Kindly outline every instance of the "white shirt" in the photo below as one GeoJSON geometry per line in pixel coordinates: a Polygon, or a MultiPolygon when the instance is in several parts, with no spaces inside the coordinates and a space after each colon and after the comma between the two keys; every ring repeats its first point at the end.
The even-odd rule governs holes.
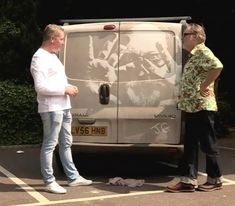
{"type": "Polygon", "coordinates": [[[38,113],[55,111],[69,109],[71,108],[70,97],[67,95],[65,95],[65,88],[68,84],[66,75],[65,70],[63,65],[56,55],[45,50],[41,48],[39,48],[32,57],[31,66],[30,70],[34,80],[34,85],[37,93],[38,109],[38,113]]]}

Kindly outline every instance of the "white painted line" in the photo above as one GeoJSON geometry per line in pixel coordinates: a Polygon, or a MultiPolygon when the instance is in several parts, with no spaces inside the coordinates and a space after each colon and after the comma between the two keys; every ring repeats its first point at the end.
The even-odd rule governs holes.
{"type": "MultiPolygon", "coordinates": [[[[0,171],[8,177],[38,201],[38,203],[30,203],[26,204],[12,205],[13,206],[40,206],[49,205],[62,204],[78,202],[91,201],[116,198],[144,195],[153,194],[163,193],[165,190],[146,191],[142,192],[135,192],[124,194],[120,194],[108,195],[92,197],[81,198],[73,199],[67,199],[55,201],[50,201],[39,193],[35,191],[32,187],[28,186],[28,185],[1,166],[0,167],[0,171]]],[[[228,179],[224,178],[224,185],[235,185],[235,181],[228,179]]],[[[198,174],[203,176],[207,176],[207,174],[202,172],[198,172],[198,174]]],[[[158,185],[155,183],[146,183],[144,184],[151,185],[158,185]]],[[[177,165],[171,164],[165,164],[174,167],[177,165]]]]}
{"type": "MultiPolygon", "coordinates": [[[[91,201],[108,199],[126,197],[135,196],[153,194],[157,194],[162,193],[166,190],[156,190],[154,191],[135,192],[134,192],[126,194],[120,194],[108,195],[92,197],[81,198],[73,199],[66,199],[62,200],[45,202],[33,203],[26,204],[12,205],[13,206],[38,206],[51,205],[64,204],[69,203],[80,202],[91,201]]],[[[224,185],[235,185],[235,181],[229,180],[230,179],[225,179],[226,183],[225,181],[224,185]]],[[[153,183],[144,183],[147,185],[155,185],[157,186],[159,184],[153,183]]],[[[199,172],[200,175],[206,176],[206,173],[199,172]]]]}
{"type": "Polygon", "coordinates": [[[48,203],[32,203],[28,204],[12,205],[15,206],[36,206],[49,205],[62,204],[75,202],[79,202],[90,201],[99,200],[115,198],[125,197],[134,196],[142,195],[151,194],[163,193],[165,191],[163,190],[159,190],[155,191],[150,191],[140,192],[136,192],[125,194],[106,195],[102,196],[90,197],[85,198],[71,199],[55,201],[51,201],[48,203]]]}
{"type": "Polygon", "coordinates": [[[235,151],[235,148],[225,147],[223,146],[219,146],[219,149],[222,149],[235,151]]]}
{"type": "Polygon", "coordinates": [[[202,176],[207,176],[207,174],[199,171],[198,174],[202,176]]]}
{"type": "MultiPolygon", "coordinates": [[[[12,205],[15,206],[36,206],[53,205],[62,204],[80,202],[91,201],[108,199],[126,197],[135,196],[153,194],[157,194],[162,193],[166,190],[156,190],[154,191],[135,192],[134,192],[126,194],[120,194],[108,195],[92,197],[81,198],[73,199],[69,199],[54,201],[47,202],[32,203],[26,204],[12,205]]],[[[235,181],[230,180],[228,179],[224,179],[226,182],[222,184],[227,185],[235,185],[235,181]]],[[[159,184],[155,183],[145,183],[145,185],[153,185],[157,186],[159,184]]],[[[207,176],[206,173],[198,172],[199,174],[203,176],[207,176]]]]}
{"type": "MultiPolygon", "coordinates": [[[[51,205],[64,204],[69,203],[80,202],[91,201],[108,199],[126,197],[135,196],[153,194],[157,194],[162,193],[165,191],[163,190],[156,190],[154,191],[136,192],[134,192],[126,194],[105,195],[103,196],[90,197],[84,198],[70,199],[55,201],[51,201],[47,203],[46,202],[34,203],[27,204],[13,205],[14,206],[38,206],[51,205]]],[[[225,179],[226,183],[222,183],[225,185],[235,185],[235,181],[229,180],[230,179],[225,179]]],[[[144,183],[147,185],[158,185],[155,183],[144,183]]],[[[201,175],[206,176],[206,174],[201,172],[199,172],[201,175]]]]}
{"type": "MultiPolygon", "coordinates": [[[[235,181],[228,179],[223,177],[223,185],[231,185],[235,184],[235,181]]],[[[197,173],[203,176],[207,176],[207,174],[202,172],[199,172],[197,173]]]]}
{"type": "Polygon", "coordinates": [[[157,161],[157,163],[167,166],[175,168],[179,167],[178,166],[177,164],[170,163],[162,161],[157,161]]]}
{"type": "Polygon", "coordinates": [[[0,172],[1,172],[10,179],[21,188],[24,190],[31,196],[39,202],[47,203],[50,202],[48,199],[43,196],[38,192],[24,182],[20,179],[18,178],[13,174],[0,165],[0,172]]]}

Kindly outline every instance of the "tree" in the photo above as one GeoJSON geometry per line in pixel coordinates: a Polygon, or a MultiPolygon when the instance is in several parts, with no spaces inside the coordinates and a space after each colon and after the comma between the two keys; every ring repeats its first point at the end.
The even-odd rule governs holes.
{"type": "Polygon", "coordinates": [[[24,81],[31,81],[31,77],[29,71],[29,67],[32,55],[34,51],[39,44],[40,40],[40,30],[37,23],[37,12],[38,0],[26,0],[22,1],[14,0],[1,0],[0,7],[0,59],[0,80],[11,79],[16,79],[24,81]]]}

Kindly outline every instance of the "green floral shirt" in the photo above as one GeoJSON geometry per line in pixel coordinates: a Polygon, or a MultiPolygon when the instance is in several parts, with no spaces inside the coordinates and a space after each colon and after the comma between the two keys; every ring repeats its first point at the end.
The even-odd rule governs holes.
{"type": "Polygon", "coordinates": [[[178,105],[179,109],[184,111],[194,113],[192,112],[197,112],[203,110],[213,111],[217,111],[217,105],[215,97],[214,88],[214,82],[209,87],[210,92],[210,96],[205,97],[201,96],[199,91],[201,83],[203,82],[207,76],[208,72],[212,69],[219,69],[223,68],[223,64],[220,61],[204,43],[203,43],[196,46],[191,52],[192,55],[188,61],[185,66],[180,85],[180,93],[178,105]]]}

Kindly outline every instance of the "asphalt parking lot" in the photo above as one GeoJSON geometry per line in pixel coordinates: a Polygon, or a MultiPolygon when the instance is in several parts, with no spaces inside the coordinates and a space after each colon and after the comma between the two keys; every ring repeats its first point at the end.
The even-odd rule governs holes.
{"type": "MultiPolygon", "coordinates": [[[[48,193],[44,191],[40,172],[39,157],[40,147],[36,145],[32,147],[27,146],[21,147],[17,146],[13,147],[0,147],[0,205],[6,206],[10,205],[15,206],[60,205],[70,205],[113,206],[133,206],[154,206],[158,205],[171,206],[175,204],[178,206],[198,205],[215,206],[233,206],[235,202],[235,134],[234,132],[224,138],[220,138],[219,142],[224,169],[224,176],[225,180],[223,189],[218,191],[212,192],[179,193],[175,194],[164,192],[166,185],[175,183],[178,179],[175,173],[175,165],[168,165],[169,168],[163,167],[158,168],[162,171],[155,175],[151,172],[139,177],[139,179],[144,179],[145,183],[139,187],[117,186],[112,186],[107,184],[110,177],[114,177],[115,171],[111,171],[110,176],[108,172],[103,175],[90,172],[86,173],[84,168],[82,175],[94,180],[94,184],[88,186],[72,187],[68,187],[64,176],[55,165],[55,174],[59,183],[65,187],[68,192],[62,195],[48,193]]],[[[204,182],[206,178],[204,171],[204,160],[202,154],[200,154],[199,182],[204,182]]],[[[149,171],[152,166],[144,165],[146,171],[149,171]]],[[[128,178],[138,179],[138,176],[131,176],[129,172],[128,178]]],[[[109,162],[104,169],[108,171],[110,168],[109,162]]],[[[135,169],[138,170],[143,165],[137,165],[135,169]]],[[[120,168],[122,165],[119,161],[120,168]]]]}

